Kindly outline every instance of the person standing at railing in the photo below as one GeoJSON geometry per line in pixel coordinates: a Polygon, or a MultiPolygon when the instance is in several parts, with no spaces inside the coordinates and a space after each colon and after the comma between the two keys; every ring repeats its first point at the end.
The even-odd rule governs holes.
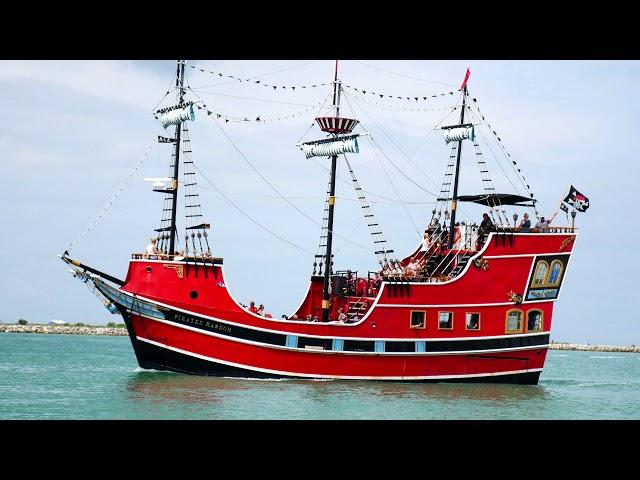
{"type": "Polygon", "coordinates": [[[531,224],[528,213],[524,213],[523,219],[521,221],[519,225],[520,231],[524,233],[526,233],[530,232],[531,224]]]}
{"type": "Polygon", "coordinates": [[[484,243],[486,236],[490,233],[494,226],[488,214],[484,212],[483,219],[479,228],[478,233],[478,249],[480,249],[484,243]]]}
{"type": "Polygon", "coordinates": [[[547,220],[546,221],[544,216],[540,217],[540,220],[536,223],[535,227],[538,231],[543,232],[547,231],[549,228],[550,223],[551,223],[557,214],[557,210],[551,217],[551,218],[547,220]]]}

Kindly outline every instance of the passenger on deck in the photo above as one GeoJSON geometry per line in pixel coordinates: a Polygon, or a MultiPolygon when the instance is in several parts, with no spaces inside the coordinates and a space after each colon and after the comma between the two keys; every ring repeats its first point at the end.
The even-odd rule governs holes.
{"type": "Polygon", "coordinates": [[[480,228],[482,232],[486,234],[490,233],[490,232],[494,225],[489,216],[486,212],[483,215],[483,220],[481,223],[480,228]]]}
{"type": "Polygon", "coordinates": [[[405,277],[410,278],[414,278],[422,274],[425,264],[425,260],[423,257],[422,259],[409,262],[404,268],[404,273],[405,277]]]}
{"type": "Polygon", "coordinates": [[[258,309],[256,308],[255,303],[254,301],[251,301],[248,310],[253,313],[257,314],[258,313],[258,309]]]}
{"type": "Polygon", "coordinates": [[[465,243],[466,227],[456,222],[454,230],[454,235],[453,244],[452,248],[456,250],[465,250],[465,243]]]}
{"type": "Polygon", "coordinates": [[[424,252],[426,254],[430,248],[431,244],[431,242],[429,234],[427,230],[425,230],[420,249],[420,252],[424,252]]]}
{"type": "Polygon", "coordinates": [[[348,270],[347,273],[346,281],[347,295],[354,295],[355,293],[356,279],[351,270],[348,270]]]}
{"type": "Polygon", "coordinates": [[[257,314],[261,316],[264,316],[264,305],[262,304],[260,304],[259,308],[257,310],[257,314]]]}
{"type": "Polygon", "coordinates": [[[433,236],[437,238],[441,232],[441,226],[439,222],[438,218],[434,217],[429,227],[429,231],[430,229],[433,233],[433,236]]]}
{"type": "Polygon", "coordinates": [[[520,229],[521,232],[526,233],[530,232],[531,224],[528,213],[524,213],[524,216],[519,225],[520,229]]]}
{"type": "Polygon", "coordinates": [[[536,223],[535,228],[539,231],[543,232],[548,230],[550,224],[556,216],[557,212],[555,212],[549,220],[545,220],[544,216],[540,217],[540,220],[536,223]]]}
{"type": "Polygon", "coordinates": [[[478,231],[478,249],[480,249],[484,243],[486,237],[491,231],[493,227],[493,223],[487,213],[484,213],[483,216],[483,221],[482,221],[478,231]]]}
{"type": "Polygon", "coordinates": [[[363,296],[367,295],[368,286],[368,282],[367,279],[363,278],[358,278],[356,281],[356,295],[359,296],[363,296]]]}
{"type": "Polygon", "coordinates": [[[150,258],[154,259],[153,255],[154,256],[164,255],[163,254],[163,253],[157,246],[157,239],[155,238],[151,238],[151,242],[146,248],[146,252],[149,257],[150,258]]]}

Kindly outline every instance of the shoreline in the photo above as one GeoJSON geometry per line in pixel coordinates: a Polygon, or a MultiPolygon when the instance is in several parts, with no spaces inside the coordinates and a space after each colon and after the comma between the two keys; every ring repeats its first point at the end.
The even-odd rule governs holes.
{"type": "MultiPolygon", "coordinates": [[[[0,333],[25,333],[58,334],[93,335],[120,336],[129,336],[126,328],[117,328],[102,326],[81,326],[39,325],[30,325],[0,324],[0,333]]],[[[550,341],[549,350],[566,350],[581,351],[604,352],[617,352],[640,353],[640,346],[633,345],[629,346],[596,345],[586,344],[577,344],[566,342],[560,342],[550,341]]]]}
{"type": "Polygon", "coordinates": [[[127,329],[122,327],[118,328],[102,326],[74,326],[70,325],[66,326],[60,325],[27,325],[5,324],[0,324],[0,333],[29,333],[52,334],[65,334],[88,335],[124,336],[128,335],[127,329]]]}

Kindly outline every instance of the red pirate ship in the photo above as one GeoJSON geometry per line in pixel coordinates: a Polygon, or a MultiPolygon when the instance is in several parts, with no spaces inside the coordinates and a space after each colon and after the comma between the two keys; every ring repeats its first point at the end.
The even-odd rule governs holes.
{"type": "Polygon", "coordinates": [[[466,78],[459,91],[461,99],[459,123],[441,127],[451,151],[439,198],[421,244],[410,254],[400,260],[388,246],[346,154],[359,152],[358,120],[340,117],[340,98],[344,91],[336,71],[333,86],[333,114],[315,119],[327,138],[298,145],[307,156],[329,157],[332,166],[321,239],[321,253],[316,257],[308,291],[299,308],[289,318],[266,318],[235,300],[224,274],[223,259],[212,253],[201,212],[187,124],[194,119],[194,105],[202,110],[204,104],[185,100],[185,62],[179,61],[176,76],[177,104],[155,112],[165,127],[175,126],[175,137],[158,139],[172,145],[171,177],[155,179],[154,190],[164,196],[163,219],[156,232],[157,244],[144,253],[133,253],[124,281],[70,258],[67,251],[61,257],[102,300],[110,310],[123,316],[139,365],[144,368],[216,376],[266,378],[322,378],[400,381],[497,382],[536,384],[543,368],[549,343],[554,303],[559,296],[577,235],[574,226],[532,228],[531,224],[511,225],[505,207],[530,207],[537,213],[534,196],[496,193],[476,138],[466,78]],[[336,169],[339,161],[347,165],[372,236],[379,267],[365,274],[333,268],[334,215],[336,207],[336,169]],[[483,194],[461,196],[458,191],[463,144],[472,144],[483,181],[483,194]],[[458,203],[473,202],[484,206],[487,213],[481,225],[459,223],[458,203]],[[178,191],[184,191],[186,226],[183,249],[178,249],[179,239],[176,223],[178,191]]]}

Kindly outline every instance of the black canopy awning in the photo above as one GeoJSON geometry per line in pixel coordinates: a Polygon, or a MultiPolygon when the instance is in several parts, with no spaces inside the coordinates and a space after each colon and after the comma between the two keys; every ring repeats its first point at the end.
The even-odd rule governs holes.
{"type": "Polygon", "coordinates": [[[462,202],[471,202],[492,207],[499,205],[504,205],[527,206],[532,207],[536,203],[536,199],[529,198],[524,196],[513,194],[501,194],[498,193],[494,194],[489,194],[473,195],[459,196],[458,200],[462,202]]]}

